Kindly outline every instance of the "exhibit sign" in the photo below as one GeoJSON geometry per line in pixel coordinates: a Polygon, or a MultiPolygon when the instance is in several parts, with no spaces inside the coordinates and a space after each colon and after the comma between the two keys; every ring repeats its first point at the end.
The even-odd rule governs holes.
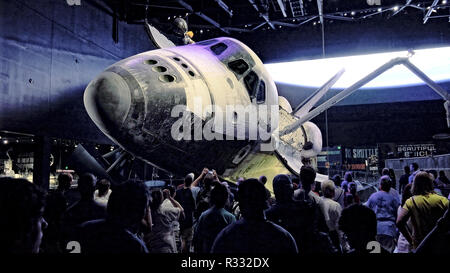
{"type": "Polygon", "coordinates": [[[431,143],[427,144],[409,144],[397,145],[397,157],[400,158],[420,157],[424,157],[436,154],[436,149],[435,144],[431,143]]]}

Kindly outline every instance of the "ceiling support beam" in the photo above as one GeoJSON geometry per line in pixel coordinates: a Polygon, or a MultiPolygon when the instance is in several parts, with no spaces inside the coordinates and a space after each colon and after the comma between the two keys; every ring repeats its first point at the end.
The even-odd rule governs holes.
{"type": "Polygon", "coordinates": [[[430,17],[430,16],[437,4],[439,0],[434,0],[431,6],[429,7],[427,12],[425,16],[424,15],[423,24],[427,24],[426,23],[430,17]]]}
{"type": "Polygon", "coordinates": [[[178,3],[190,12],[200,17],[214,26],[227,34],[230,34],[230,32],[222,27],[220,24],[205,14],[201,12],[195,11],[194,10],[189,4],[182,0],[177,0],[178,3]]]}
{"type": "Polygon", "coordinates": [[[392,14],[392,16],[394,16],[405,9],[405,8],[409,6],[412,1],[413,0],[407,0],[406,4],[399,8],[397,11],[392,14]]]}
{"type": "Polygon", "coordinates": [[[221,0],[213,0],[230,16],[228,17],[232,17],[233,15],[233,10],[230,9],[226,3],[221,0]]]}
{"type": "Polygon", "coordinates": [[[283,15],[283,17],[287,17],[286,10],[283,0],[277,0],[277,2],[283,15]]]}
{"type": "Polygon", "coordinates": [[[263,14],[260,10],[258,6],[255,2],[254,0],[248,0],[249,2],[254,8],[258,13],[260,17],[262,17],[266,22],[272,29],[276,29],[275,28],[274,24],[270,21],[268,16],[267,14],[263,14]]]}

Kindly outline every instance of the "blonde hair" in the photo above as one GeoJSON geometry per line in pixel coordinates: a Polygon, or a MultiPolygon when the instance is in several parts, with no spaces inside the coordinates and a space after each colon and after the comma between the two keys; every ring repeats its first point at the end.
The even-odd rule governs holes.
{"type": "Polygon", "coordinates": [[[321,183],[321,188],[324,196],[328,198],[331,198],[334,194],[335,189],[335,185],[333,181],[331,180],[327,180],[321,183]]]}

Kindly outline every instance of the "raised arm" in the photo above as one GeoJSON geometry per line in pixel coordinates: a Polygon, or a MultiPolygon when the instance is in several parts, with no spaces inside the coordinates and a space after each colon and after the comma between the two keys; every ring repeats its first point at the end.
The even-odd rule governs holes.
{"type": "Polygon", "coordinates": [[[194,187],[198,185],[198,184],[208,172],[209,170],[206,168],[204,168],[201,174],[197,177],[192,184],[192,187],[194,187]]]}

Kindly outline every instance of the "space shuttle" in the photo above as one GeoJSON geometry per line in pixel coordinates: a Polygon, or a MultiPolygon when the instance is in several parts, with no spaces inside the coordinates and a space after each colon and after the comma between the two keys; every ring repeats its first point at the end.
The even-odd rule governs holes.
{"type": "MultiPolygon", "coordinates": [[[[320,88],[299,105],[292,107],[284,97],[279,96],[274,81],[257,55],[245,44],[233,38],[221,37],[194,43],[185,40],[185,45],[175,46],[152,26],[146,23],[147,31],[158,49],[141,53],[122,60],[110,66],[88,84],[84,94],[84,103],[88,114],[100,130],[116,144],[134,156],[159,169],[178,175],[200,171],[205,167],[216,170],[221,177],[229,181],[236,181],[241,177],[247,178],[265,175],[268,179],[267,187],[272,190],[271,180],[274,176],[281,173],[290,173],[298,175],[302,165],[307,164],[315,165],[315,158],[322,148],[322,135],[320,129],[308,119],[303,119],[345,71],[340,71],[320,88]]],[[[316,181],[324,181],[328,176],[318,174],[316,181]]]]}

